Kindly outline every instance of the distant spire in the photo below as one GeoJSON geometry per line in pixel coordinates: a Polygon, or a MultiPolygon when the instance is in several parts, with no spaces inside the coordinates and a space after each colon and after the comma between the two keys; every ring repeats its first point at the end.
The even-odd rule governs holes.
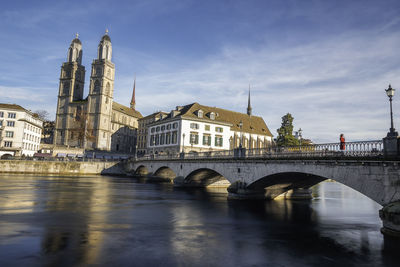
{"type": "Polygon", "coordinates": [[[135,93],[136,77],[136,73],[135,75],[133,89],[132,97],[131,101],[130,106],[131,109],[135,109],[136,102],[135,101],[135,93]]]}
{"type": "Polygon", "coordinates": [[[107,36],[109,31],[109,30],[106,28],[105,33],[107,36]]]}
{"type": "Polygon", "coordinates": [[[249,85],[248,100],[247,114],[250,116],[252,115],[252,110],[250,100],[250,83],[249,85]]]}
{"type": "Polygon", "coordinates": [[[79,37],[79,33],[76,33],[76,39],[80,38],[79,37]]]}

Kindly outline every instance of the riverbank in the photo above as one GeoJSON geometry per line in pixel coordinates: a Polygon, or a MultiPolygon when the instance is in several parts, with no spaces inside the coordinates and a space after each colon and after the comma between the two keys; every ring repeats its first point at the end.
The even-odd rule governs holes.
{"type": "Polygon", "coordinates": [[[14,173],[37,174],[83,175],[99,174],[116,175],[126,175],[123,169],[120,165],[120,161],[47,161],[25,160],[0,160],[0,173],[14,173]]]}

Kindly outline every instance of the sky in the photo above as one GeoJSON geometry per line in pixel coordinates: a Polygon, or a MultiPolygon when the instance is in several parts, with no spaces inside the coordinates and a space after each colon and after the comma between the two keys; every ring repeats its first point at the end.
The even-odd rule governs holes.
{"type": "MultiPolygon", "coordinates": [[[[292,113],[295,131],[301,127],[304,137],[318,143],[337,142],[340,134],[344,133],[347,141],[383,139],[390,127],[389,101],[384,90],[391,84],[393,88],[400,90],[400,0],[361,1],[319,0],[257,0],[239,1],[228,0],[210,1],[206,0],[86,1],[3,1],[0,13],[0,103],[16,103],[32,111],[43,109],[49,111],[51,120],[55,118],[61,64],[66,61],[69,45],[77,32],[83,46],[83,64],[86,68],[85,97],[88,92],[91,64],[96,57],[98,43],[108,28],[113,48],[113,61],[116,68],[114,91],[114,100],[129,107],[134,77],[136,73],[136,108],[145,116],[157,111],[170,111],[177,106],[195,103],[246,113],[248,88],[251,87],[251,103],[254,115],[262,116],[275,138],[285,113],[292,113]]],[[[400,94],[393,97],[394,124],[400,128],[400,94]]]]}

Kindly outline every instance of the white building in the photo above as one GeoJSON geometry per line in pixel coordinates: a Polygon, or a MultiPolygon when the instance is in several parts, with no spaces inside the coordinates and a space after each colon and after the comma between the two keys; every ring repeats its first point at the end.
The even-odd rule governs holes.
{"type": "Polygon", "coordinates": [[[7,154],[14,156],[21,156],[19,155],[31,156],[39,150],[40,143],[43,126],[43,121],[35,114],[16,104],[0,104],[0,156],[7,154]]]}
{"type": "Polygon", "coordinates": [[[148,125],[147,154],[172,154],[182,152],[199,152],[221,150],[227,150],[237,148],[241,145],[246,148],[252,149],[268,147],[272,141],[272,135],[264,121],[261,117],[251,115],[251,107],[246,114],[213,107],[204,106],[197,103],[193,103],[185,106],[179,106],[173,110],[164,118],[148,125]]]}

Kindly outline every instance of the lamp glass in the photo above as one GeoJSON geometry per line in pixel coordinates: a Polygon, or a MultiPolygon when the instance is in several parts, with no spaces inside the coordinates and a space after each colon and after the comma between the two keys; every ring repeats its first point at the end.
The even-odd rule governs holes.
{"type": "Polygon", "coordinates": [[[387,94],[388,97],[393,97],[395,92],[395,89],[394,89],[390,87],[389,88],[385,90],[387,94]]]}

